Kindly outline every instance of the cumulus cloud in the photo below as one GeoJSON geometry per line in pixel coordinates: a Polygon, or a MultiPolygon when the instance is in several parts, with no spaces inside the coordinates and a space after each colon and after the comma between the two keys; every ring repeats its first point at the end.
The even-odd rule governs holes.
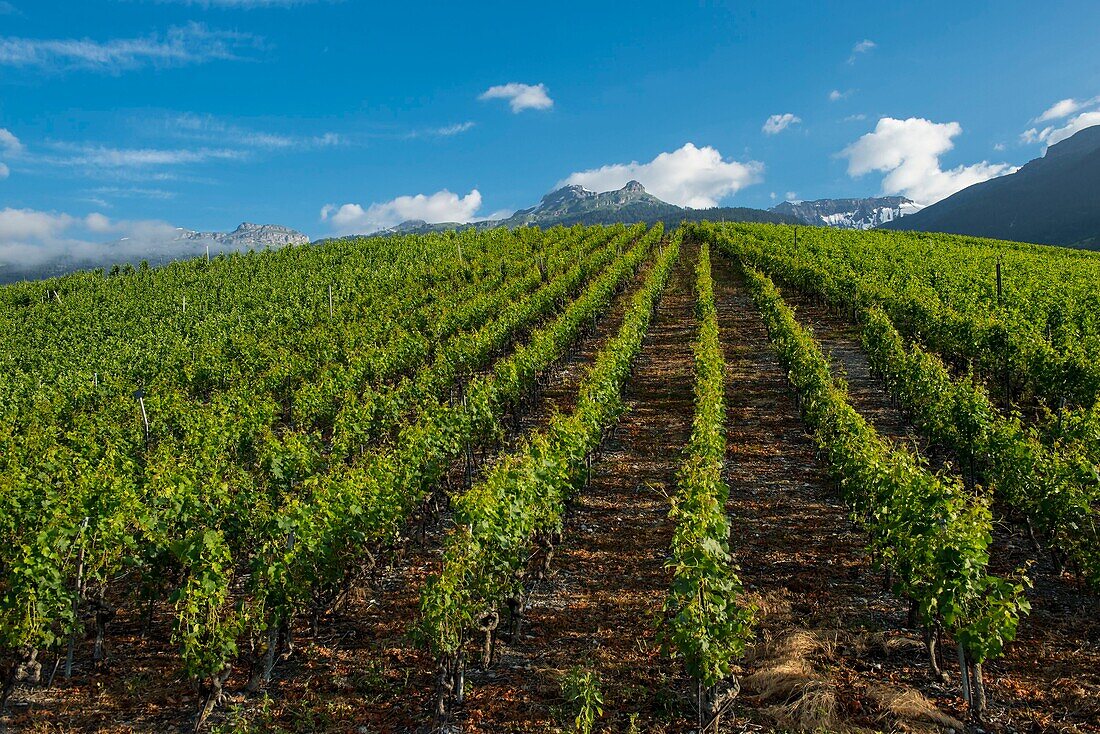
{"type": "Polygon", "coordinates": [[[963,132],[958,122],[937,123],[921,118],[896,119],[881,118],[873,132],[866,134],[841,152],[840,156],[848,159],[848,174],[857,177],[873,172],[885,173],[881,186],[883,194],[902,194],[923,205],[929,205],[973,184],[1018,170],[1009,164],[982,162],[946,170],[941,169],[940,157],[954,147],[953,139],[963,132]]]}
{"type": "Polygon", "coordinates": [[[23,146],[20,140],[12,133],[8,129],[0,128],[0,149],[9,154],[18,154],[23,150],[23,146]]]}
{"type": "Polygon", "coordinates": [[[852,94],[852,90],[848,90],[843,92],[837,89],[834,89],[829,93],[828,98],[830,102],[836,102],[842,99],[846,98],[852,94]]]}
{"type": "MultiPolygon", "coordinates": [[[[15,135],[5,128],[0,128],[0,153],[17,156],[23,151],[23,145],[15,135]]],[[[10,174],[10,168],[2,161],[0,161],[0,180],[8,178],[10,174]]]]}
{"type": "Polygon", "coordinates": [[[858,55],[866,53],[877,47],[877,44],[873,41],[869,39],[864,39],[853,46],[848,62],[850,64],[854,64],[858,56],[858,55]]]}
{"type": "Polygon", "coordinates": [[[408,220],[423,220],[430,223],[455,222],[464,223],[474,220],[482,202],[482,196],[476,188],[464,197],[445,189],[430,195],[400,196],[387,202],[373,203],[366,207],[353,203],[339,205],[329,204],[321,209],[321,220],[331,223],[335,232],[341,235],[372,232],[391,227],[408,220]]]}
{"type": "Polygon", "coordinates": [[[1100,109],[1092,109],[1100,106],[1100,96],[1084,100],[1078,100],[1071,98],[1058,101],[1032,122],[1041,123],[1070,118],[1063,124],[1052,124],[1041,128],[1033,127],[1021,134],[1021,140],[1026,143],[1043,143],[1048,146],[1053,145],[1072,136],[1080,130],[1100,124],[1100,109]]]}
{"type": "Polygon", "coordinates": [[[763,163],[755,161],[741,162],[724,160],[718,150],[709,146],[697,147],[690,142],[676,151],[662,153],[648,163],[614,164],[574,173],[557,185],[580,185],[596,191],[606,191],[622,188],[629,180],[637,180],[652,194],[671,203],[694,208],[707,208],[716,206],[721,199],[761,180],[764,169],[763,163]]]}
{"type": "Polygon", "coordinates": [[[763,125],[762,130],[765,134],[772,135],[776,135],[794,124],[798,124],[802,122],[801,118],[791,113],[785,113],[783,114],[775,114],[770,116],[763,125]]]}
{"type": "Polygon", "coordinates": [[[479,100],[507,99],[514,114],[527,109],[534,109],[538,110],[551,108],[555,102],[550,98],[546,85],[542,83],[531,85],[513,82],[508,84],[492,86],[479,96],[479,100]]]}
{"type": "Polygon", "coordinates": [[[250,34],[211,29],[200,23],[192,22],[185,25],[171,27],[164,35],[154,34],[143,37],[97,41],[89,39],[49,39],[0,37],[0,64],[22,68],[33,67],[51,71],[88,70],[113,73],[149,66],[170,67],[200,64],[218,60],[238,60],[243,49],[260,47],[261,39],[250,34]]]}

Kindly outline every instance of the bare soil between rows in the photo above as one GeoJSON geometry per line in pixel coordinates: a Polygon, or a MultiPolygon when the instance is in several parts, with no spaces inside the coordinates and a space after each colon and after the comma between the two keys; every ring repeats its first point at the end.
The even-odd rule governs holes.
{"type": "Polygon", "coordinates": [[[551,573],[533,594],[521,638],[505,646],[492,668],[468,674],[472,688],[458,724],[463,732],[542,732],[567,727],[568,711],[561,693],[561,678],[576,667],[598,674],[604,703],[599,730],[627,731],[632,714],[643,731],[683,731],[687,727],[682,715],[688,686],[670,660],[661,656],[656,632],[672,574],[665,568],[672,535],[667,495],[673,491],[675,476],[689,434],[693,410],[693,342],[695,335],[693,268],[698,249],[685,245],[655,313],[624,395],[628,408],[594,465],[591,481],[568,511],[551,573]]]}

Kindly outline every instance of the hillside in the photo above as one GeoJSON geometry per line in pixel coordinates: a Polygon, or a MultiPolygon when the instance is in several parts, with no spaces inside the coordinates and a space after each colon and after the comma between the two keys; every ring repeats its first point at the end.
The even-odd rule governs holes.
{"type": "Polygon", "coordinates": [[[0,732],[429,732],[529,732],[576,731],[564,691],[599,689],[605,705],[599,732],[698,732],[699,700],[743,690],[723,716],[744,731],[966,731],[965,718],[998,722],[989,732],[1100,731],[1100,620],[1094,612],[1100,584],[1100,478],[1087,469],[1100,463],[1100,324],[1094,316],[1100,254],[947,235],[932,236],[787,226],[711,222],[673,229],[635,225],[546,231],[531,227],[338,240],[230,257],[0,287],[0,458],[0,668],[0,732]],[[999,256],[1012,298],[998,299],[991,264],[999,256]],[[944,651],[943,675],[931,674],[927,640],[944,651]],[[979,693],[966,703],[960,684],[966,672],[979,693]],[[891,584],[869,549],[890,560],[891,584]],[[696,670],[729,668],[708,684],[696,670]],[[952,302],[952,319],[928,304],[952,302]]]}
{"type": "Polygon", "coordinates": [[[1050,147],[1044,157],[1031,161],[1015,173],[971,186],[900,221],[885,223],[886,228],[919,231],[933,231],[1036,243],[1100,249],[1100,125],[1082,131],[1050,147]]]}

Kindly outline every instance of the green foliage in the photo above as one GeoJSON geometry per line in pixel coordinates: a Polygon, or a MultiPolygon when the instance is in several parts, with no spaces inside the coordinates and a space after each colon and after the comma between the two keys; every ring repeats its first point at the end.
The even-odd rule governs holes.
{"type": "Polygon", "coordinates": [[[0,288],[0,552],[0,647],[60,647],[74,631],[82,602],[77,587],[105,589],[109,604],[139,603],[124,597],[118,578],[142,578],[141,595],[171,601],[182,666],[196,681],[218,677],[241,651],[245,635],[255,640],[305,609],[329,604],[350,577],[385,561],[411,517],[466,445],[495,440],[502,414],[563,351],[649,251],[661,232],[623,226],[358,239],[144,269],[81,274],[0,288]],[[141,387],[152,433],[147,442],[135,393],[141,387]],[[506,361],[497,358],[526,336],[525,346],[506,361]],[[498,371],[470,381],[496,359],[498,371]],[[465,401],[452,390],[468,383],[465,401]]]}
{"type": "Polygon", "coordinates": [[[1095,588],[1100,588],[1100,526],[1094,513],[1100,503],[1100,404],[1092,386],[1100,385],[1100,324],[1095,280],[1100,271],[1096,254],[967,238],[878,232],[861,234],[800,227],[797,246],[786,228],[730,226],[723,233],[741,257],[800,290],[817,296],[861,322],[863,344],[875,368],[930,441],[958,457],[967,482],[986,484],[1010,508],[1048,537],[1057,552],[1095,588]],[[982,382],[1003,394],[1006,385],[1026,401],[1036,400],[1045,414],[1037,427],[996,406],[982,382]],[[998,260],[1002,263],[1004,293],[998,302],[994,277],[998,260]],[[965,377],[952,378],[951,368],[965,377]]]}
{"type": "Polygon", "coordinates": [[[574,730],[577,734],[591,734],[598,718],[602,718],[604,702],[600,688],[599,678],[594,672],[578,667],[574,667],[564,675],[560,683],[562,694],[569,708],[574,730]]]}

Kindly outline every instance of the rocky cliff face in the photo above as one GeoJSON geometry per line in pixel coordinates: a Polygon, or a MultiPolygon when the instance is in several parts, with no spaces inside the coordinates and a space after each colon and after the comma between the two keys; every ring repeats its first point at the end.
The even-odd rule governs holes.
{"type": "Polygon", "coordinates": [[[232,232],[201,232],[182,230],[179,239],[205,241],[229,246],[235,249],[262,249],[266,247],[279,247],[290,245],[308,244],[311,240],[308,236],[289,228],[277,225],[264,225],[245,222],[241,224],[232,232]]]}

